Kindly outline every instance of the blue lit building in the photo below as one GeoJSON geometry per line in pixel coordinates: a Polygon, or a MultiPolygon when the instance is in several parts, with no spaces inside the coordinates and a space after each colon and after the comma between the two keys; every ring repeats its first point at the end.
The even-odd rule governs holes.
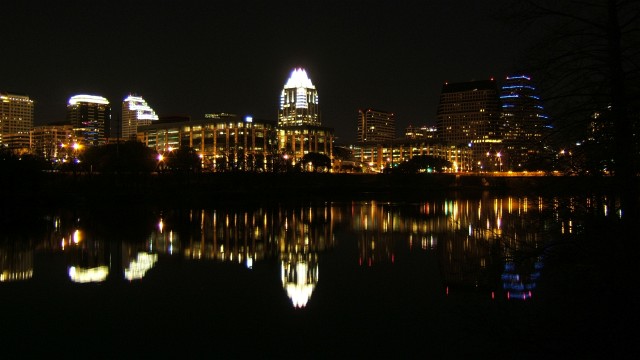
{"type": "Polygon", "coordinates": [[[503,149],[508,168],[514,170],[528,170],[533,160],[542,150],[545,136],[551,127],[549,118],[545,113],[542,103],[537,90],[530,77],[526,75],[507,76],[501,87],[500,97],[501,103],[501,109],[500,122],[503,141],[503,149]]]}

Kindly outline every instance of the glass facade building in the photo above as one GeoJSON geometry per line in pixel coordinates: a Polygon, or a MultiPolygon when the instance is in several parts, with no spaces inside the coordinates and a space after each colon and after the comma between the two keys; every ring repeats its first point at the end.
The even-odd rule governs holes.
{"type": "Polygon", "coordinates": [[[458,146],[467,145],[474,151],[474,170],[481,170],[484,166],[483,161],[486,161],[487,154],[500,159],[502,147],[499,131],[500,105],[498,87],[495,80],[485,80],[460,83],[444,84],[442,88],[438,107],[436,124],[437,132],[437,138],[442,142],[458,146]]]}
{"type": "Polygon", "coordinates": [[[515,75],[507,76],[501,87],[500,99],[502,109],[500,119],[500,123],[503,140],[503,146],[508,159],[508,168],[518,170],[525,168],[529,160],[542,150],[542,139],[551,127],[549,118],[545,113],[541,100],[537,93],[537,89],[528,75],[515,75]]]}
{"type": "Polygon", "coordinates": [[[396,128],[395,113],[371,109],[359,109],[358,112],[357,135],[357,143],[388,141],[396,139],[396,128]]]}
{"type": "Polygon", "coordinates": [[[81,144],[85,146],[90,146],[103,145],[107,143],[107,139],[111,136],[110,128],[111,122],[111,109],[108,100],[104,97],[92,95],[77,95],[70,98],[67,107],[67,121],[73,126],[75,134],[81,144]]]}

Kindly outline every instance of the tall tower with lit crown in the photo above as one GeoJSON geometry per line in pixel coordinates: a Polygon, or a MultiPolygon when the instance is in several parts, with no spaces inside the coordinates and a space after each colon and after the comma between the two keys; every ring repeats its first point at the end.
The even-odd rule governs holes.
{"type": "Polygon", "coordinates": [[[111,117],[111,109],[108,100],[104,97],[92,95],[77,95],[70,98],[67,107],[67,120],[73,126],[75,135],[83,145],[88,146],[102,145],[106,143],[106,140],[110,135],[109,129],[111,117]]]}
{"type": "Polygon", "coordinates": [[[120,138],[124,140],[132,140],[136,138],[138,126],[149,125],[154,121],[158,120],[158,117],[155,112],[142,97],[130,95],[123,100],[122,109],[121,125],[120,134],[120,138]]]}
{"type": "Polygon", "coordinates": [[[320,126],[321,122],[319,114],[318,101],[318,94],[316,88],[312,83],[304,69],[300,68],[295,68],[282,91],[280,99],[280,105],[278,117],[278,126],[300,126],[305,125],[320,126]]]}
{"type": "Polygon", "coordinates": [[[333,151],[334,132],[332,128],[321,126],[318,102],[318,93],[304,69],[296,68],[292,72],[281,93],[278,117],[277,141],[279,150],[282,154],[283,160],[291,165],[295,165],[306,155],[310,153],[318,153],[326,155],[332,159],[333,151]]]}

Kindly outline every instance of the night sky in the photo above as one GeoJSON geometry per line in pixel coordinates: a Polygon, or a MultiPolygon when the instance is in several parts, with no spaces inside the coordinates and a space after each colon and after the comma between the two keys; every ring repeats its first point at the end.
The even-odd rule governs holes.
{"type": "Polygon", "coordinates": [[[120,112],[122,99],[132,92],[142,96],[160,116],[184,114],[198,120],[206,113],[225,112],[276,120],[280,93],[293,68],[304,67],[318,90],[323,126],[334,127],[338,144],[355,140],[357,109],[369,107],[396,113],[398,136],[407,125],[433,124],[442,83],[497,78],[516,72],[525,47],[517,32],[496,18],[501,0],[367,1],[145,1],[15,1],[5,2],[1,7],[0,90],[25,94],[35,101],[35,125],[64,120],[68,97],[82,93],[104,96],[110,100],[114,112],[120,112]]]}

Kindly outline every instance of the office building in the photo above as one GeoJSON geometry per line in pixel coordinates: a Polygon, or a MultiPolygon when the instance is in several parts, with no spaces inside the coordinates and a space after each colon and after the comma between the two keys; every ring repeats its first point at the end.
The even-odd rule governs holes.
{"type": "Polygon", "coordinates": [[[405,130],[404,138],[411,140],[431,140],[436,138],[437,130],[436,126],[431,126],[423,125],[419,127],[416,127],[410,124],[405,130]]]}
{"type": "Polygon", "coordinates": [[[67,107],[67,121],[73,126],[75,135],[80,143],[84,146],[92,146],[101,145],[106,144],[111,135],[110,127],[111,123],[111,109],[108,100],[104,97],[92,95],[77,95],[70,98],[67,107]]]}
{"type": "Polygon", "coordinates": [[[530,77],[526,75],[517,75],[515,76],[507,76],[501,88],[501,131],[503,138],[503,148],[508,158],[508,168],[515,170],[522,170],[527,168],[528,161],[543,149],[543,139],[551,127],[548,116],[545,114],[542,102],[530,77]]]}
{"type": "Polygon", "coordinates": [[[192,120],[180,116],[163,118],[151,124],[138,127],[138,140],[164,156],[170,156],[171,152],[185,146],[193,148],[201,158],[203,170],[219,172],[226,171],[271,171],[274,156],[277,152],[276,135],[276,121],[254,119],[250,117],[240,118],[233,114],[208,114],[204,119],[192,120]]]}
{"type": "Polygon", "coordinates": [[[8,148],[15,152],[23,153],[29,151],[30,142],[29,135],[30,131],[33,126],[34,116],[34,103],[27,95],[17,94],[6,92],[0,92],[0,146],[8,148]]]}
{"type": "Polygon", "coordinates": [[[142,97],[133,95],[130,95],[123,100],[122,108],[121,121],[117,123],[120,124],[120,129],[116,129],[116,136],[123,141],[131,140],[135,140],[137,136],[137,130],[138,126],[150,125],[154,121],[158,121],[158,116],[142,97]]]}
{"type": "Polygon", "coordinates": [[[483,167],[482,161],[487,161],[487,156],[500,159],[502,147],[499,131],[500,105],[497,83],[492,79],[459,83],[444,84],[442,88],[437,113],[436,125],[437,131],[437,138],[441,141],[454,145],[467,145],[473,150],[475,163],[477,166],[476,171],[483,167]]]}
{"type": "Polygon", "coordinates": [[[294,166],[305,154],[312,152],[326,155],[332,159],[333,151],[334,132],[332,128],[322,127],[318,103],[318,93],[304,69],[296,68],[292,72],[281,93],[278,120],[277,138],[280,154],[294,166]]]}
{"type": "Polygon", "coordinates": [[[415,156],[419,156],[426,155],[449,161],[451,164],[450,172],[468,172],[474,170],[474,159],[472,149],[466,145],[455,145],[432,140],[396,139],[388,142],[359,144],[349,147],[357,164],[362,167],[362,172],[370,172],[377,173],[382,172],[386,169],[395,167],[402,163],[410,160],[415,156]]]}
{"type": "Polygon", "coordinates": [[[358,112],[357,135],[357,142],[362,143],[373,143],[394,140],[396,136],[395,113],[371,109],[359,109],[358,112]]]}

